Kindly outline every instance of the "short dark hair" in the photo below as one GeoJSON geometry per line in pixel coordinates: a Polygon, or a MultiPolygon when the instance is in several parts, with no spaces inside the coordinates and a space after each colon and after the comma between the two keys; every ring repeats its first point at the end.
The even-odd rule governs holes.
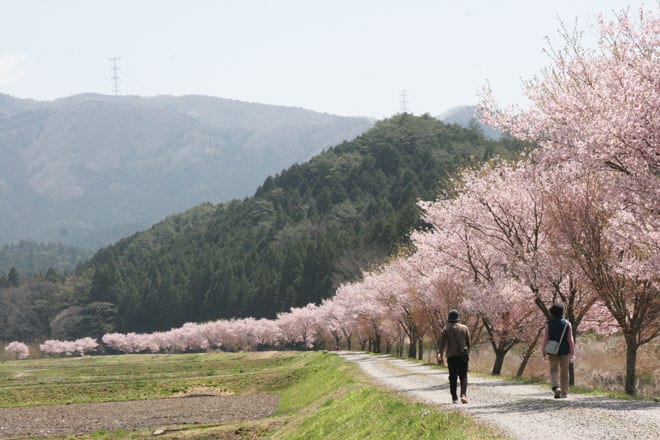
{"type": "Polygon", "coordinates": [[[448,315],[448,321],[451,322],[457,322],[459,318],[459,314],[457,310],[451,310],[448,315]]]}
{"type": "Polygon", "coordinates": [[[563,316],[564,310],[564,305],[560,303],[557,303],[552,306],[551,307],[549,311],[550,313],[553,317],[559,317],[563,316]]]}

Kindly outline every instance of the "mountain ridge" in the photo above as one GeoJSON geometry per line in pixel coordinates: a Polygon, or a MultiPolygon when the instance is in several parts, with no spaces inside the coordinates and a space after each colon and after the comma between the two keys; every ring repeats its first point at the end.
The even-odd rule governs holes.
{"type": "Polygon", "coordinates": [[[502,133],[490,126],[480,121],[478,116],[477,105],[463,105],[450,108],[439,115],[437,119],[449,124],[457,124],[464,127],[468,127],[472,124],[476,124],[488,139],[498,140],[502,137],[502,133]]]}
{"type": "Polygon", "coordinates": [[[142,97],[80,94],[49,101],[26,100],[0,94],[0,152],[8,159],[0,167],[0,204],[10,214],[0,226],[0,243],[14,243],[20,240],[63,242],[87,249],[95,249],[152,224],[167,216],[204,202],[216,203],[249,195],[266,176],[277,172],[293,163],[306,160],[323,149],[358,135],[373,125],[373,120],[324,114],[300,108],[248,103],[240,101],[199,95],[142,97]]]}

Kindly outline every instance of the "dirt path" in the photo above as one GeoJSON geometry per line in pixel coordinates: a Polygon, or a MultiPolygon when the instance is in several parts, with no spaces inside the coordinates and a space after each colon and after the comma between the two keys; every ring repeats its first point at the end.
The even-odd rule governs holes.
{"type": "Polygon", "coordinates": [[[570,438],[584,440],[619,440],[623,439],[648,440],[660,440],[660,404],[652,402],[626,401],[592,396],[570,395],[568,399],[553,399],[548,387],[520,384],[499,379],[469,376],[468,404],[451,404],[447,370],[434,368],[404,360],[353,352],[338,352],[344,359],[356,363],[368,374],[384,385],[432,404],[441,404],[468,414],[499,429],[514,439],[527,440],[546,440],[550,438],[570,438]]]}
{"type": "Polygon", "coordinates": [[[0,408],[0,439],[7,439],[61,436],[70,436],[97,431],[101,429],[111,432],[121,429],[127,431],[143,429],[154,429],[174,425],[257,419],[269,416],[274,412],[278,402],[278,396],[270,394],[247,394],[243,395],[197,396],[132,401],[63,405],[16,408],[0,408]]]}

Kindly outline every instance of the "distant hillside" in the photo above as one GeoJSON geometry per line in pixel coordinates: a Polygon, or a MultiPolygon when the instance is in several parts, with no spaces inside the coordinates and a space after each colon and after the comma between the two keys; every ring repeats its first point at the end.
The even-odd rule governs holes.
{"type": "Polygon", "coordinates": [[[294,163],[305,161],[325,148],[355,137],[373,125],[372,120],[322,114],[298,108],[271,106],[203,96],[163,96],[148,98],[84,94],[46,102],[23,100],[0,94],[0,204],[3,218],[0,224],[0,243],[16,243],[22,239],[40,242],[60,242],[94,250],[150,225],[167,216],[206,202],[216,203],[252,194],[265,177],[278,172],[294,163]]]}
{"type": "Polygon", "coordinates": [[[0,93],[0,118],[4,118],[12,116],[18,113],[24,112],[38,108],[41,104],[37,101],[25,99],[21,99],[6,95],[0,93]]]}
{"type": "Polygon", "coordinates": [[[363,268],[378,263],[407,243],[410,230],[421,227],[416,202],[420,199],[433,199],[457,170],[468,165],[480,163],[495,156],[513,157],[521,150],[522,145],[510,139],[495,141],[486,139],[479,130],[445,124],[429,116],[421,117],[403,114],[377,123],[375,127],[353,141],[343,143],[265,180],[253,197],[217,205],[205,204],[168,218],[144,232],[133,235],[97,253],[78,275],[89,279],[88,302],[117,305],[117,329],[123,331],[150,331],[178,326],[185,322],[244,316],[273,317],[275,313],[330,297],[340,283],[357,278],[363,268]]]}
{"type": "Polygon", "coordinates": [[[72,272],[80,261],[91,256],[91,252],[84,252],[77,248],[61,244],[50,243],[46,244],[42,243],[36,243],[23,240],[16,244],[5,244],[0,247],[0,274],[7,273],[13,266],[22,276],[39,273],[46,273],[51,268],[60,273],[72,272]]]}
{"type": "Polygon", "coordinates": [[[471,124],[476,124],[483,132],[486,137],[490,139],[497,140],[501,138],[502,134],[490,126],[483,123],[477,118],[477,107],[473,105],[466,105],[452,108],[443,113],[437,118],[448,124],[457,124],[464,127],[468,127],[471,124]]]}

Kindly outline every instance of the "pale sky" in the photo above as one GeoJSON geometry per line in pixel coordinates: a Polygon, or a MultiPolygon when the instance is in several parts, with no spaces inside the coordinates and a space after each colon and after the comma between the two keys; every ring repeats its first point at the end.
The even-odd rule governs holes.
{"type": "Polygon", "coordinates": [[[597,14],[609,16],[625,8],[659,8],[659,0],[396,0],[102,0],[0,0],[0,93],[43,101],[86,92],[114,94],[110,57],[118,57],[120,94],[146,96],[200,94],[267,104],[294,106],[333,114],[382,118],[402,111],[401,94],[404,90],[409,113],[438,115],[451,107],[476,103],[478,93],[489,81],[500,103],[525,105],[521,80],[531,78],[551,63],[542,50],[547,47],[546,36],[561,47],[557,31],[562,20],[572,28],[576,18],[588,41],[595,42],[597,14]]]}

